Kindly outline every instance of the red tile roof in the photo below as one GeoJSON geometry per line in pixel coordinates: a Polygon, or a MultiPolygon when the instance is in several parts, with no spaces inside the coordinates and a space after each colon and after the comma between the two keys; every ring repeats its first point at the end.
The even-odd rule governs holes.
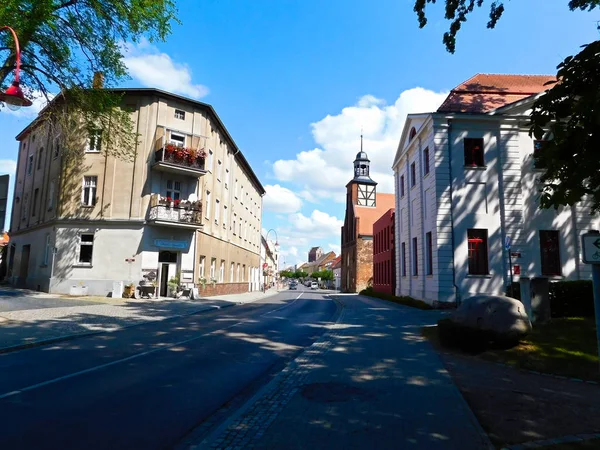
{"type": "Polygon", "coordinates": [[[484,113],[542,92],[552,86],[545,86],[545,82],[557,80],[555,76],[549,75],[514,75],[492,74],[476,74],[476,75],[462,83],[453,89],[437,111],[442,112],[484,113]]]}
{"type": "Polygon", "coordinates": [[[358,234],[362,236],[373,236],[373,224],[388,210],[395,207],[395,194],[376,193],[376,207],[369,207],[354,205],[354,212],[355,216],[358,220],[358,234]]]}

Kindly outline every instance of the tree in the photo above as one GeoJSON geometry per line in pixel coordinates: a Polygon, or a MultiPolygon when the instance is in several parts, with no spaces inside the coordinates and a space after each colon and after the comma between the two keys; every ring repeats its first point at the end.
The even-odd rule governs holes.
{"type": "MultiPolygon", "coordinates": [[[[592,212],[600,212],[600,160],[597,156],[597,150],[600,146],[600,89],[600,41],[595,41],[582,47],[582,51],[576,55],[568,57],[557,66],[557,81],[550,83],[548,90],[533,103],[529,133],[537,139],[547,138],[542,151],[536,157],[536,166],[545,169],[540,179],[541,191],[540,208],[546,208],[572,205],[585,198],[591,199],[592,212]]],[[[482,7],[485,0],[445,0],[445,18],[451,21],[449,30],[444,34],[443,42],[450,53],[455,51],[457,33],[475,7],[482,7]]],[[[488,28],[494,28],[504,11],[504,1],[496,0],[490,3],[488,28]]],[[[592,10],[600,5],[600,0],[568,0],[569,10],[592,10]]],[[[437,0],[416,0],[414,9],[417,14],[420,28],[427,24],[425,9],[428,3],[434,4],[437,0]]]]}

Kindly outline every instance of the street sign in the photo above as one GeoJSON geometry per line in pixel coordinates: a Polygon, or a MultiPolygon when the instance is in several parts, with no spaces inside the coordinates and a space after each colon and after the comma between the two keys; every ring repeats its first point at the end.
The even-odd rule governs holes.
{"type": "Polygon", "coordinates": [[[582,237],[583,262],[589,264],[600,264],[600,234],[583,234],[582,237]]]}
{"type": "Polygon", "coordinates": [[[268,264],[267,263],[263,263],[263,269],[264,269],[268,267],[268,264]]]}
{"type": "Polygon", "coordinates": [[[506,250],[510,250],[511,246],[511,239],[508,235],[507,237],[506,235],[504,245],[506,250]]]}

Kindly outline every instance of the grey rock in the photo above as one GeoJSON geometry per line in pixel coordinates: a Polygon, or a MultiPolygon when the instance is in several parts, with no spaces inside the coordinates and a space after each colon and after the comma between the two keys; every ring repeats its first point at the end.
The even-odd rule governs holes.
{"type": "Polygon", "coordinates": [[[498,339],[507,340],[517,340],[525,336],[531,331],[532,327],[524,306],[519,300],[505,296],[489,295],[482,294],[466,298],[449,318],[454,322],[467,327],[486,332],[492,332],[498,339]]]}

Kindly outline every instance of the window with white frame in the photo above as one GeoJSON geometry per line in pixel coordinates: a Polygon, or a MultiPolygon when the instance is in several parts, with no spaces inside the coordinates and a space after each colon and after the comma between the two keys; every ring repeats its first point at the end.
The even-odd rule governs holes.
{"type": "Polygon", "coordinates": [[[214,280],[215,278],[216,260],[216,258],[211,258],[210,275],[211,280],[214,280]]]}
{"type": "Polygon", "coordinates": [[[166,198],[170,198],[174,201],[175,200],[180,200],[181,198],[181,183],[180,181],[172,180],[167,180],[166,185],[166,198]]]}
{"type": "Polygon", "coordinates": [[[222,162],[219,160],[217,160],[217,170],[216,172],[217,176],[217,180],[220,181],[221,181],[222,171],[222,162]]]}
{"type": "Polygon", "coordinates": [[[43,265],[46,266],[49,264],[49,259],[51,251],[50,247],[51,245],[50,235],[48,232],[45,236],[45,249],[44,254],[43,265]]]}
{"type": "Polygon", "coordinates": [[[201,255],[200,258],[199,267],[198,272],[199,270],[199,277],[202,278],[204,277],[205,271],[205,256],[201,255]]]}
{"type": "Polygon", "coordinates": [[[178,133],[172,132],[171,130],[169,137],[169,143],[176,146],[181,147],[185,147],[185,135],[178,133]]]}
{"type": "Polygon", "coordinates": [[[219,278],[219,282],[224,282],[224,276],[225,264],[225,260],[221,260],[220,267],[219,278]]]}
{"type": "Polygon", "coordinates": [[[207,169],[207,170],[212,172],[213,170],[213,154],[212,150],[209,149],[208,155],[208,159],[207,164],[208,162],[207,169]]]}
{"type": "Polygon", "coordinates": [[[86,148],[86,152],[91,153],[95,153],[100,152],[101,148],[102,140],[102,130],[98,129],[90,129],[88,135],[88,144],[86,148]]]}
{"type": "Polygon", "coordinates": [[[234,265],[233,261],[230,265],[230,282],[233,283],[234,281],[234,265]]]}
{"type": "Polygon", "coordinates": [[[215,201],[215,224],[218,224],[220,219],[220,202],[217,198],[215,201]]]}
{"type": "Polygon", "coordinates": [[[85,265],[92,265],[93,250],[94,238],[94,234],[90,233],[84,233],[79,235],[79,246],[78,263],[85,265]]]}
{"type": "Polygon", "coordinates": [[[81,201],[83,206],[94,206],[96,203],[97,181],[97,176],[84,176],[83,181],[82,192],[82,196],[81,201]]]}
{"type": "Polygon", "coordinates": [[[179,109],[175,109],[174,114],[174,116],[176,119],[185,120],[185,111],[179,109]]]}
{"type": "Polygon", "coordinates": [[[228,221],[228,209],[226,205],[224,205],[223,208],[223,228],[226,228],[228,221]]]}
{"type": "Polygon", "coordinates": [[[245,275],[246,269],[246,265],[244,264],[242,268],[242,281],[245,281],[245,275]]]}
{"type": "Polygon", "coordinates": [[[211,199],[211,192],[207,190],[206,193],[206,206],[205,217],[208,219],[210,219],[210,215],[211,199]]]}

